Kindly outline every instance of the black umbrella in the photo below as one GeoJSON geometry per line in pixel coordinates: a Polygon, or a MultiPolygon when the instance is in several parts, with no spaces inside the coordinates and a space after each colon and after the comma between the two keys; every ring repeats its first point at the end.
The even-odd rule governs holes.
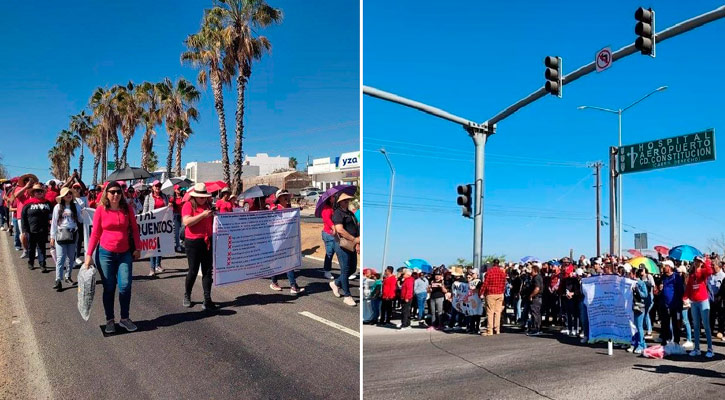
{"type": "Polygon", "coordinates": [[[277,192],[278,188],[274,186],[262,185],[256,185],[243,192],[243,197],[246,199],[251,198],[266,197],[274,194],[277,192]]]}
{"type": "Polygon", "coordinates": [[[109,181],[121,181],[137,179],[143,179],[151,177],[151,174],[146,170],[142,168],[139,168],[127,166],[123,168],[115,171],[106,179],[109,181]]]}

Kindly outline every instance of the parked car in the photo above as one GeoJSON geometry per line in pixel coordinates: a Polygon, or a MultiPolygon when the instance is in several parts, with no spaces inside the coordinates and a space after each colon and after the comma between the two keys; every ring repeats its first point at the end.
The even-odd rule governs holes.
{"type": "Polygon", "coordinates": [[[304,196],[303,197],[303,201],[307,203],[308,204],[316,204],[320,197],[322,193],[323,192],[314,191],[310,191],[304,196]]]}
{"type": "Polygon", "coordinates": [[[301,189],[300,188],[299,194],[302,198],[306,197],[308,193],[313,192],[318,192],[321,190],[315,187],[306,187],[301,189]]]}

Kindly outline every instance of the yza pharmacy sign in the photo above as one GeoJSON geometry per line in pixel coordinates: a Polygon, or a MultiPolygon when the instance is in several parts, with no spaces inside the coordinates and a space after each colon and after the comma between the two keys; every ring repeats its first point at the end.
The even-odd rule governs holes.
{"type": "Polygon", "coordinates": [[[618,158],[619,173],[627,173],[664,168],[715,160],[715,146],[714,129],[709,129],[704,131],[670,138],[662,139],[631,145],[619,147],[618,158]]]}
{"type": "Polygon", "coordinates": [[[359,169],[361,161],[360,156],[360,152],[349,152],[341,154],[338,160],[338,169],[342,170],[353,169],[359,169]]]}

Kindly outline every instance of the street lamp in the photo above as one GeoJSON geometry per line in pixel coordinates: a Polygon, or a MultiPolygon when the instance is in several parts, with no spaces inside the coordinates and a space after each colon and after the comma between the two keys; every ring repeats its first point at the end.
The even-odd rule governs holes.
{"type": "Polygon", "coordinates": [[[388,213],[385,234],[384,239],[384,243],[383,256],[382,261],[381,274],[383,273],[386,267],[386,259],[388,243],[388,237],[391,218],[394,184],[395,171],[386,151],[384,148],[378,149],[384,156],[390,168],[391,172],[390,192],[389,197],[388,213]]]}
{"type": "MultiPolygon", "coordinates": [[[[618,148],[621,148],[622,144],[622,113],[656,93],[666,90],[669,87],[665,85],[657,88],[629,105],[626,107],[615,110],[601,107],[591,106],[580,106],[576,108],[580,110],[591,109],[610,113],[618,115],[618,148]]],[[[620,173],[617,177],[618,181],[617,211],[617,222],[619,231],[618,242],[618,254],[621,258],[622,252],[622,176],[620,173]]],[[[613,223],[613,218],[610,214],[610,223],[613,223]]]]}

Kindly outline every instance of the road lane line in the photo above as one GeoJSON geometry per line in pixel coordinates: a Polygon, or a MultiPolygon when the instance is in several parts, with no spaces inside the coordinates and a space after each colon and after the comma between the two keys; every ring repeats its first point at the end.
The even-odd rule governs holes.
{"type": "Polygon", "coordinates": [[[298,312],[302,315],[317,321],[351,335],[360,338],[360,333],[331,321],[328,320],[306,311],[298,312]]]}

